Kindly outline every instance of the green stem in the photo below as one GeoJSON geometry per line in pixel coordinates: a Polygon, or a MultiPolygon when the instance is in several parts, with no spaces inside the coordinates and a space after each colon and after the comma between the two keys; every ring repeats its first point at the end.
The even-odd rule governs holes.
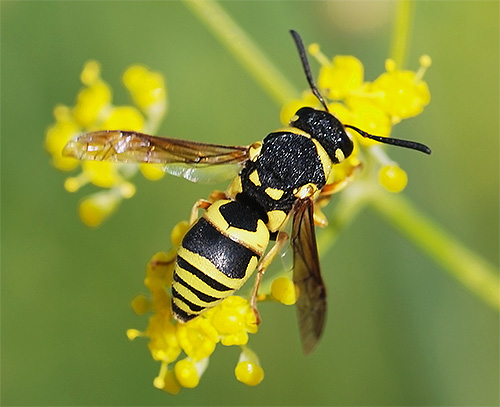
{"type": "Polygon", "coordinates": [[[317,244],[320,255],[328,252],[335,243],[340,233],[353,222],[356,217],[366,205],[369,194],[369,186],[362,182],[356,182],[348,186],[349,189],[336,196],[338,202],[330,216],[328,216],[329,223],[326,228],[318,231],[317,236],[317,244]]]}
{"type": "Polygon", "coordinates": [[[500,311],[500,297],[498,272],[495,267],[471,251],[448,233],[443,230],[419,211],[403,196],[398,194],[378,193],[370,201],[375,209],[397,229],[439,264],[443,266],[448,273],[481,299],[496,310],[500,311]]]}
{"type": "Polygon", "coordinates": [[[272,97],[280,106],[297,97],[299,93],[284,77],[251,39],[234,21],[218,3],[212,0],[184,0],[184,2],[191,10],[212,32],[254,78],[272,97]]]}
{"type": "Polygon", "coordinates": [[[392,37],[392,41],[390,54],[390,58],[395,61],[397,69],[402,69],[406,63],[407,53],[409,46],[414,9],[414,4],[413,0],[397,0],[395,18],[392,37]]]}

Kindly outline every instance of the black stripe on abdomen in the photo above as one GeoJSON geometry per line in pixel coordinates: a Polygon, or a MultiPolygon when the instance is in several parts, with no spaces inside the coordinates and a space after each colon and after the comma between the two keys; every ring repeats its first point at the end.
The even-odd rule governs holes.
{"type": "Polygon", "coordinates": [[[205,258],[211,262],[218,270],[230,278],[241,279],[245,277],[246,271],[252,257],[259,257],[257,254],[248,248],[224,235],[206,220],[202,217],[188,232],[184,238],[182,245],[184,248],[205,258]]]}

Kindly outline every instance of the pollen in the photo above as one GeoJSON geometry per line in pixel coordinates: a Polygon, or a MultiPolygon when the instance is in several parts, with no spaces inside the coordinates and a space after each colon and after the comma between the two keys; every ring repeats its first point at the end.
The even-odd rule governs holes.
{"type": "Polygon", "coordinates": [[[137,337],[144,336],[144,333],[136,329],[128,329],[126,332],[127,336],[129,340],[133,340],[137,338],[137,337]]]}
{"type": "Polygon", "coordinates": [[[174,395],[178,394],[181,391],[182,387],[176,377],[174,371],[168,369],[168,365],[166,363],[162,363],[162,366],[159,375],[154,379],[153,384],[155,387],[168,393],[174,395]]]}
{"type": "Polygon", "coordinates": [[[119,192],[122,197],[126,199],[128,199],[134,196],[136,192],[136,188],[134,184],[130,182],[122,182],[118,187],[119,192]]]}
{"type": "Polygon", "coordinates": [[[253,362],[249,361],[243,361],[238,363],[235,369],[235,375],[237,380],[249,386],[255,386],[261,383],[264,378],[264,372],[262,367],[253,362]]]}
{"type": "Polygon", "coordinates": [[[98,226],[113,213],[115,212],[122,198],[115,194],[107,191],[103,191],[91,195],[82,201],[79,206],[79,214],[81,219],[84,224],[90,227],[96,227],[98,226]]]}
{"type": "Polygon", "coordinates": [[[163,170],[164,165],[158,164],[153,164],[147,163],[149,164],[141,164],[139,168],[141,172],[144,176],[146,178],[149,180],[154,181],[158,180],[164,177],[165,173],[163,170]]]}
{"type": "MultiPolygon", "coordinates": [[[[349,99],[349,103],[352,111],[351,117],[353,117],[349,123],[369,133],[387,137],[390,135],[392,126],[390,116],[378,106],[369,98],[357,98],[353,99],[349,99]]],[[[368,146],[378,144],[378,142],[360,136],[355,132],[349,132],[351,135],[354,134],[354,138],[363,146],[368,146]]]]}
{"type": "Polygon", "coordinates": [[[143,65],[133,65],[125,71],[123,78],[123,82],[125,86],[129,91],[136,105],[149,114],[151,114],[151,109],[162,110],[162,115],[166,108],[166,89],[164,79],[159,73],[151,71],[143,65]]]}
{"type": "Polygon", "coordinates": [[[110,104],[112,95],[110,87],[105,82],[100,80],[95,82],[90,86],[81,90],[77,97],[77,103],[73,110],[73,115],[76,121],[82,127],[90,127],[93,123],[97,122],[102,113],[110,104]]]}
{"type": "Polygon", "coordinates": [[[379,174],[379,181],[382,186],[387,190],[394,193],[401,192],[406,187],[408,180],[406,172],[396,165],[386,165],[380,169],[379,174]]]}
{"type": "Polygon", "coordinates": [[[89,178],[85,172],[81,172],[78,176],[74,177],[70,177],[65,180],[64,187],[68,192],[73,192],[71,193],[78,191],[81,187],[85,185],[89,182],[89,178]]]}
{"type": "Polygon", "coordinates": [[[119,171],[117,165],[111,162],[95,161],[85,161],[81,163],[84,173],[85,171],[86,176],[91,183],[99,187],[106,188],[110,188],[125,181],[119,171]]]}
{"type": "Polygon", "coordinates": [[[272,283],[271,288],[271,293],[274,298],[283,304],[287,305],[291,305],[295,304],[296,300],[296,295],[295,286],[292,280],[284,276],[276,278],[272,283]]]}
{"type": "Polygon", "coordinates": [[[152,356],[156,360],[170,363],[176,360],[181,351],[178,339],[176,333],[176,326],[170,322],[170,315],[167,313],[157,313],[150,317],[146,334],[150,339],[148,346],[152,356]]]}
{"type": "Polygon", "coordinates": [[[170,309],[170,300],[166,298],[160,298],[159,296],[165,293],[165,287],[170,285],[172,281],[173,272],[175,264],[176,254],[176,249],[172,249],[168,253],[160,252],[156,253],[151,259],[147,266],[146,272],[145,285],[152,293],[154,297],[154,304],[156,309],[170,309]]]}
{"type": "Polygon", "coordinates": [[[85,64],[80,76],[80,79],[82,83],[88,86],[91,86],[97,82],[100,78],[100,64],[94,60],[90,60],[85,64]]]}
{"type": "Polygon", "coordinates": [[[112,107],[107,113],[106,119],[102,121],[101,127],[105,129],[111,129],[132,130],[139,131],[144,128],[145,124],[145,120],[143,116],[137,108],[129,106],[112,107]]]}
{"type": "Polygon", "coordinates": [[[325,54],[323,54],[318,43],[313,43],[308,46],[308,52],[323,66],[330,66],[332,65],[331,61],[327,58],[325,54]]]}
{"type": "MultiPolygon", "coordinates": [[[[394,123],[406,118],[420,114],[425,106],[430,102],[430,94],[426,83],[421,79],[424,71],[417,73],[407,70],[397,70],[390,61],[386,63],[387,72],[380,75],[370,86],[370,91],[374,94],[379,95],[373,100],[381,109],[389,115],[394,123]]],[[[424,58],[424,63],[428,63],[431,58],[424,58]]]]}
{"type": "Polygon", "coordinates": [[[328,98],[333,99],[341,99],[345,97],[351,92],[359,88],[363,82],[364,69],[362,63],[356,58],[352,56],[335,56],[331,65],[322,65],[318,79],[318,84],[320,88],[324,89],[327,93],[328,98]]]}
{"type": "Polygon", "coordinates": [[[219,340],[217,331],[207,319],[203,318],[196,318],[184,324],[179,324],[177,330],[177,337],[180,345],[186,354],[195,360],[201,360],[211,355],[215,349],[216,344],[219,340]]]}
{"type": "Polygon", "coordinates": [[[179,383],[184,387],[188,388],[192,388],[196,387],[199,383],[200,378],[199,378],[197,370],[194,364],[191,360],[187,359],[179,360],[175,365],[174,369],[175,375],[179,383]]]}
{"type": "Polygon", "coordinates": [[[254,313],[246,299],[238,296],[231,296],[226,299],[210,314],[213,326],[214,326],[221,338],[221,343],[226,346],[237,345],[245,345],[248,341],[248,332],[253,333],[257,332],[257,326],[254,313]]]}
{"type": "Polygon", "coordinates": [[[131,305],[134,312],[138,315],[142,315],[151,310],[152,308],[151,303],[149,299],[143,295],[138,295],[132,300],[131,305]]]}
{"type": "Polygon", "coordinates": [[[51,154],[54,167],[63,171],[71,171],[79,166],[79,162],[73,158],[63,157],[61,153],[67,142],[73,137],[79,133],[80,129],[79,125],[74,121],[70,115],[68,106],[59,106],[54,109],[54,115],[56,119],[56,123],[47,129],[45,141],[45,149],[51,154]]]}
{"type": "Polygon", "coordinates": [[[189,228],[189,222],[185,221],[180,221],[182,222],[177,223],[172,230],[170,238],[173,246],[175,247],[179,247],[185,234],[186,234],[189,228]]]}

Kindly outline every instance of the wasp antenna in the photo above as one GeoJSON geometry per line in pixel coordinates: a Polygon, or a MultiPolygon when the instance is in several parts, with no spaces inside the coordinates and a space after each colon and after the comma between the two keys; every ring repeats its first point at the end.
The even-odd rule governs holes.
{"type": "Polygon", "coordinates": [[[394,145],[415,150],[420,151],[427,154],[431,154],[431,149],[425,145],[417,142],[406,140],[394,138],[385,137],[377,136],[367,133],[362,130],[351,125],[344,125],[344,127],[350,128],[354,130],[364,137],[383,143],[394,145]]]}
{"type": "Polygon", "coordinates": [[[317,98],[323,106],[327,112],[329,111],[325,100],[319,91],[315,83],[311,72],[310,67],[304,45],[302,40],[299,34],[294,30],[289,30],[296,44],[305,74],[310,87],[313,93],[317,98]]]}

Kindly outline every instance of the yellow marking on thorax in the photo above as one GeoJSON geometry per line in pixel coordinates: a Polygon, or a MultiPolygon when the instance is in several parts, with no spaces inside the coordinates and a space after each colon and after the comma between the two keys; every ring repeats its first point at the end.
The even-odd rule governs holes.
{"type": "Polygon", "coordinates": [[[261,186],[261,184],[258,172],[257,170],[254,170],[248,177],[251,182],[255,185],[257,186],[261,186]]]}
{"type": "Polygon", "coordinates": [[[322,164],[325,177],[325,181],[326,180],[328,179],[333,165],[332,161],[330,157],[324,148],[317,139],[312,139],[313,143],[315,144],[318,155],[322,164]]]}
{"type": "Polygon", "coordinates": [[[345,156],[343,152],[340,148],[337,148],[334,153],[336,158],[339,164],[345,160],[345,156]]]}
{"type": "Polygon", "coordinates": [[[273,199],[277,201],[281,199],[284,194],[284,191],[280,189],[268,187],[265,189],[265,193],[273,199]]]}
{"type": "Polygon", "coordinates": [[[252,144],[249,149],[249,159],[254,162],[255,162],[257,158],[260,154],[262,147],[262,141],[257,141],[252,144]]]}
{"type": "Polygon", "coordinates": [[[236,176],[230,184],[226,191],[227,196],[233,199],[235,199],[235,198],[237,194],[242,192],[243,190],[241,178],[240,176],[236,176]]]}
{"type": "Polygon", "coordinates": [[[273,210],[267,212],[268,217],[268,221],[267,226],[271,232],[274,232],[280,229],[284,223],[287,217],[287,215],[284,211],[280,210],[273,210]]]}

